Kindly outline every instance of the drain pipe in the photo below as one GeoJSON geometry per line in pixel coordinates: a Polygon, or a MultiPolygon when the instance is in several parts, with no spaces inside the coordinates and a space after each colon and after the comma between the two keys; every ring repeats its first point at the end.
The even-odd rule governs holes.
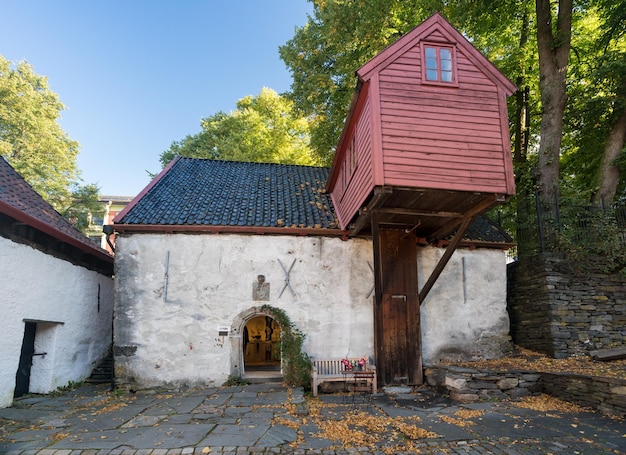
{"type": "Polygon", "coordinates": [[[111,225],[104,225],[103,228],[103,232],[106,236],[106,241],[109,246],[110,247],[112,252],[115,253],[115,249],[110,239],[110,237],[114,232],[114,227],[111,225]]]}

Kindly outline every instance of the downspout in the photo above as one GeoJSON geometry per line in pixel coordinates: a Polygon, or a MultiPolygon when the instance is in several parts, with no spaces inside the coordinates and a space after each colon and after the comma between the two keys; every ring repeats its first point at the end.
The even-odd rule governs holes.
{"type": "Polygon", "coordinates": [[[106,236],[106,241],[109,246],[111,249],[112,253],[115,253],[115,249],[110,239],[110,236],[114,233],[114,229],[112,225],[104,225],[103,228],[103,232],[106,236]]]}

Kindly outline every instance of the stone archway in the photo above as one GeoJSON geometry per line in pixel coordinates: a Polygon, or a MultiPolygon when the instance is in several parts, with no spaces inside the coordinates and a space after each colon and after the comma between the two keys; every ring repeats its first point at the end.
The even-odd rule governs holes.
{"type": "Polygon", "coordinates": [[[230,337],[231,345],[231,376],[243,378],[246,373],[246,366],[252,367],[275,365],[279,371],[281,367],[280,355],[276,356],[275,350],[280,340],[281,327],[269,307],[252,307],[236,316],[233,321],[230,337]],[[252,326],[256,330],[253,335],[249,332],[252,326]]]}

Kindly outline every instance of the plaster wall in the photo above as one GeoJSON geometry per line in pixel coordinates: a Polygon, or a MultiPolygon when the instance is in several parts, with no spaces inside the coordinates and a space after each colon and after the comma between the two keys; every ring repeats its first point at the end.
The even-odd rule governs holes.
{"type": "MultiPolygon", "coordinates": [[[[422,349],[424,364],[437,364],[444,360],[474,360],[484,358],[498,358],[510,351],[509,319],[506,307],[506,258],[503,250],[489,249],[456,249],[440,278],[435,284],[421,306],[422,349]]],[[[420,290],[445,250],[426,246],[418,251],[418,273],[420,277],[420,290]]]]}
{"type": "MultiPolygon", "coordinates": [[[[372,291],[374,279],[371,241],[363,239],[342,240],[337,238],[293,236],[272,236],[221,234],[129,234],[118,237],[116,244],[116,297],[114,343],[116,378],[119,384],[139,388],[160,386],[183,387],[220,385],[231,375],[241,375],[243,371],[240,334],[246,321],[258,313],[265,304],[284,310],[296,327],[306,335],[304,349],[312,358],[374,357],[372,291]],[[268,300],[255,300],[253,290],[262,274],[270,288],[268,300]],[[217,330],[226,326],[229,335],[221,336],[217,330]],[[287,284],[285,270],[291,269],[287,284]]],[[[462,282],[458,269],[460,259],[451,262],[451,273],[446,269],[422,310],[424,362],[454,348],[455,352],[467,352],[473,343],[501,336],[508,342],[508,325],[504,328],[506,316],[506,267],[503,251],[476,250],[459,252],[468,266],[477,268],[466,274],[477,283],[462,282]],[[462,312],[456,305],[464,305],[462,312]]],[[[420,273],[431,273],[441,252],[434,248],[425,248],[420,251],[420,273]]]]}
{"type": "Polygon", "coordinates": [[[92,370],[107,352],[112,340],[113,279],[46,254],[29,246],[0,237],[0,308],[2,312],[2,329],[0,333],[0,407],[6,407],[12,404],[25,326],[25,321],[36,322],[35,353],[46,352],[46,356],[34,356],[30,378],[30,393],[48,393],[71,382],[78,382],[88,377],[92,370]]]}
{"type": "Polygon", "coordinates": [[[296,327],[306,334],[304,349],[313,358],[373,355],[373,321],[370,292],[373,280],[370,242],[362,240],[343,242],[339,239],[315,237],[231,235],[139,234],[119,237],[116,244],[116,297],[115,328],[116,378],[119,383],[129,382],[140,388],[161,385],[221,385],[229,375],[243,372],[239,352],[232,353],[247,317],[265,304],[283,309],[296,327]],[[259,275],[263,275],[270,288],[268,300],[253,300],[253,291],[259,275]],[[219,336],[218,327],[229,327],[229,336],[219,336]],[[288,287],[282,265],[290,271],[288,287]]]}

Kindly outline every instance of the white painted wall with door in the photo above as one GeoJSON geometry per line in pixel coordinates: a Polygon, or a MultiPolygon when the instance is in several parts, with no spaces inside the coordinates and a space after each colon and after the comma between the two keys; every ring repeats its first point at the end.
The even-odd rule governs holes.
{"type": "Polygon", "coordinates": [[[27,322],[35,325],[34,349],[35,356],[32,361],[28,387],[29,393],[48,393],[71,382],[79,382],[85,379],[108,350],[112,339],[113,279],[46,254],[29,246],[0,237],[0,307],[2,314],[2,329],[0,333],[0,407],[10,406],[13,401],[18,367],[27,322]]]}

